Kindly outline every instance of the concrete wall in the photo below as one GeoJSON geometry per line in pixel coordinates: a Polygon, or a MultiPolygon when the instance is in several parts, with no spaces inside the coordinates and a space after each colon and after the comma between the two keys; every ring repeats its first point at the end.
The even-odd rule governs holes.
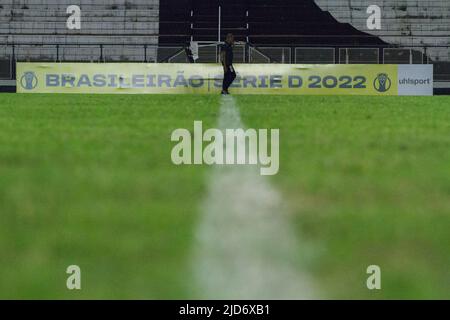
{"type": "MultiPolygon", "coordinates": [[[[159,0],[0,0],[0,56],[10,54],[11,49],[6,49],[3,45],[7,43],[17,45],[16,56],[23,60],[56,60],[56,54],[55,43],[64,44],[59,47],[60,58],[68,60],[78,60],[95,61],[100,57],[100,47],[86,46],[88,44],[104,44],[104,58],[108,60],[131,60],[144,61],[144,45],[157,45],[159,29],[159,0]],[[66,26],[66,21],[68,17],[66,10],[69,5],[79,5],[81,9],[81,18],[82,24],[80,30],[69,30],[66,26]],[[41,44],[40,48],[29,44],[33,44],[41,44]],[[113,43],[117,46],[107,46],[113,43]],[[46,47],[42,47],[43,43],[46,47]]],[[[154,60],[156,56],[156,50],[150,47],[147,51],[148,61],[154,60]]]]}
{"type": "MultiPolygon", "coordinates": [[[[314,0],[323,9],[330,12],[338,21],[343,22],[350,23],[355,27],[362,31],[377,35],[387,42],[404,46],[419,45],[433,46],[442,45],[450,45],[450,0],[314,0]],[[382,30],[368,30],[366,23],[368,15],[366,11],[369,5],[378,5],[382,10],[382,30]]],[[[428,53],[433,60],[444,61],[450,61],[450,51],[445,48],[431,48],[428,53]]]]}

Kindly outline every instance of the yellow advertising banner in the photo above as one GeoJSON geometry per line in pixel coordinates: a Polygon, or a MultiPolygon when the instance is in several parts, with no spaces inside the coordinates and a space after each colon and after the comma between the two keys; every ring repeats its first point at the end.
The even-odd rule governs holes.
{"type": "MultiPolygon", "coordinates": [[[[17,93],[56,93],[143,94],[184,94],[188,93],[219,94],[221,90],[223,75],[223,68],[217,64],[152,64],[130,63],[17,63],[17,93]]],[[[229,90],[234,94],[291,94],[314,95],[398,95],[398,65],[315,65],[263,64],[236,64],[234,67],[237,73],[237,77],[229,90]]]]}

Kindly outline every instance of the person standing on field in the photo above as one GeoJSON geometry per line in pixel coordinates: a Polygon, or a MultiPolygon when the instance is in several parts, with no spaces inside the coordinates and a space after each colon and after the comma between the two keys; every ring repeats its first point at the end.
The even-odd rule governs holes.
{"type": "Polygon", "coordinates": [[[220,58],[224,71],[224,76],[223,80],[222,93],[224,95],[228,95],[229,93],[228,89],[236,78],[236,74],[233,65],[233,52],[234,38],[233,34],[229,33],[226,37],[225,43],[221,45],[221,49],[220,58]]]}

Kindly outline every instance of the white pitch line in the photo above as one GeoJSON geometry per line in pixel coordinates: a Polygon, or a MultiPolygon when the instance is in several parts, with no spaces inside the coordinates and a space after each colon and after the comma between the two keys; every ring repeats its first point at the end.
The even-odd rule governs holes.
{"type": "MultiPolygon", "coordinates": [[[[210,177],[207,194],[201,208],[202,219],[198,228],[194,258],[194,272],[199,298],[212,299],[308,299],[317,297],[316,291],[311,284],[309,277],[303,273],[299,265],[301,254],[296,233],[292,230],[286,210],[279,192],[270,184],[268,177],[260,175],[258,166],[216,166],[210,177]]],[[[244,128],[234,98],[228,96],[222,98],[219,121],[220,129],[244,128]]]]}

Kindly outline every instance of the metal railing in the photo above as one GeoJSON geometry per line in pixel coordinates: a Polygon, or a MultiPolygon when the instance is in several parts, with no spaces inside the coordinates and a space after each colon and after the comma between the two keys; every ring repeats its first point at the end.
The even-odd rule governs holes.
{"type": "MultiPolygon", "coordinates": [[[[286,63],[309,64],[360,64],[433,64],[435,68],[435,80],[442,81],[450,81],[450,47],[444,46],[429,47],[421,46],[399,47],[370,47],[296,46],[292,47],[280,46],[256,46],[249,44],[235,46],[235,63],[286,63]]],[[[183,63],[188,62],[184,46],[180,45],[165,46],[151,45],[123,45],[113,44],[67,43],[50,45],[34,44],[21,44],[0,46],[0,79],[15,79],[15,62],[125,62],[164,63],[183,63]]],[[[210,46],[199,49],[199,58],[198,63],[218,63],[219,50],[218,46],[210,46]]]]}

